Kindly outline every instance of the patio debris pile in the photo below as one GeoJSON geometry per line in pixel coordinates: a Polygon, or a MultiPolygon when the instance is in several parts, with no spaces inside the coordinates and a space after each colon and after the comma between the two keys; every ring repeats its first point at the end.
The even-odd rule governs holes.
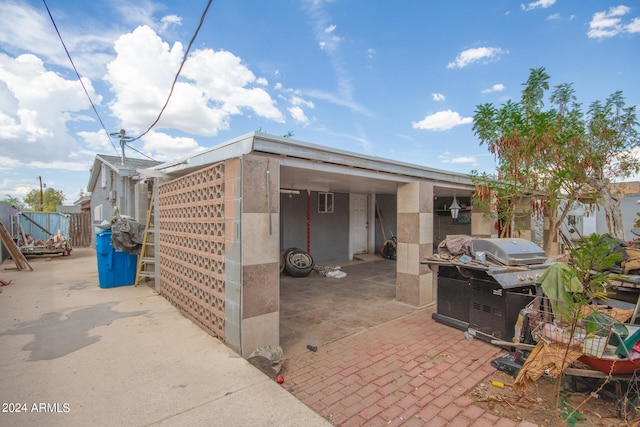
{"type": "Polygon", "coordinates": [[[120,215],[115,215],[111,222],[111,229],[112,235],[111,244],[113,248],[134,255],[140,255],[144,238],[145,230],[145,225],[138,222],[129,217],[120,215]]]}
{"type": "Polygon", "coordinates": [[[29,216],[24,214],[22,211],[17,214],[45,233],[48,238],[47,240],[38,239],[34,239],[30,234],[26,234],[21,222],[18,222],[19,231],[19,235],[21,242],[19,249],[24,256],[37,255],[46,255],[55,254],[70,255],[72,249],[70,243],[62,233],[60,229],[54,234],[35,221],[29,216]]]}
{"type": "Polygon", "coordinates": [[[341,270],[341,266],[319,265],[315,265],[314,270],[319,274],[329,278],[342,278],[347,276],[347,273],[341,270]]]}
{"type": "MultiPolygon", "coordinates": [[[[626,256],[614,264],[611,257],[609,267],[592,270],[585,279],[577,273],[582,264],[591,266],[595,264],[585,262],[586,257],[574,264],[573,257],[568,263],[554,262],[536,281],[538,295],[520,311],[513,343],[501,342],[504,348],[512,344],[512,354],[504,355],[490,363],[496,368],[516,378],[509,386],[517,396],[523,396],[532,383],[543,377],[558,379],[565,375],[572,379],[572,389],[579,382],[586,385],[591,392],[578,407],[590,406],[588,402],[593,397],[606,396],[618,406],[618,417],[626,419],[640,417],[640,406],[634,405],[630,414],[626,409],[627,402],[640,402],[634,373],[640,368],[640,342],[640,325],[634,324],[634,309],[607,302],[607,286],[610,280],[633,280],[618,273],[632,271],[640,265],[629,248],[612,243],[610,249],[626,256]]],[[[587,253],[595,253],[595,249],[585,245],[581,254],[578,249],[572,255],[579,259],[587,253]]],[[[596,242],[596,235],[590,237],[592,243],[596,242]]],[[[602,239],[593,246],[601,244],[602,239]]]]}
{"type": "Polygon", "coordinates": [[[41,239],[34,239],[29,235],[23,236],[26,240],[25,244],[20,247],[20,251],[25,255],[36,255],[59,254],[70,254],[71,250],[71,246],[68,240],[63,236],[61,231],[59,229],[57,234],[52,236],[45,241],[41,239]]]}
{"type": "Polygon", "coordinates": [[[274,347],[267,345],[268,346],[261,347],[256,350],[246,359],[252,364],[269,377],[273,379],[279,375],[282,369],[284,361],[283,359],[284,355],[282,348],[278,346],[274,347]]]}

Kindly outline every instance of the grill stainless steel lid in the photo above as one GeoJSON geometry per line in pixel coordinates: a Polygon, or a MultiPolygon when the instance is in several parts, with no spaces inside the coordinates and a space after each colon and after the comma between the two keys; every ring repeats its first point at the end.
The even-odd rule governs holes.
{"type": "Polygon", "coordinates": [[[528,240],[520,238],[479,238],[471,241],[470,246],[471,251],[474,255],[478,252],[484,252],[487,258],[490,258],[504,265],[510,266],[515,265],[526,265],[541,264],[547,262],[547,256],[543,249],[534,243],[528,240]]]}

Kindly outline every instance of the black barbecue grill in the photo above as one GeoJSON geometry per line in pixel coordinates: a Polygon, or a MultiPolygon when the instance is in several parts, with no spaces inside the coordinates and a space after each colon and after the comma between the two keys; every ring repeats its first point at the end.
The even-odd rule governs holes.
{"type": "Polygon", "coordinates": [[[423,260],[424,264],[438,265],[437,302],[437,312],[432,315],[436,321],[467,331],[478,337],[489,341],[493,339],[511,341],[519,312],[532,300],[536,293],[536,279],[550,266],[545,253],[539,246],[528,240],[516,238],[478,238],[471,241],[470,246],[472,257],[464,256],[446,260],[441,259],[423,260]]]}

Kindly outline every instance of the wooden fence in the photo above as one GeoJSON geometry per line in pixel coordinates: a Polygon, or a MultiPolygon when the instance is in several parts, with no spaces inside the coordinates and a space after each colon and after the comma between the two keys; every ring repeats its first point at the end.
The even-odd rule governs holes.
{"type": "Polygon", "coordinates": [[[92,229],[91,212],[81,212],[79,213],[74,213],[68,214],[70,222],[69,225],[69,239],[72,247],[90,247],[92,238],[92,229]]]}

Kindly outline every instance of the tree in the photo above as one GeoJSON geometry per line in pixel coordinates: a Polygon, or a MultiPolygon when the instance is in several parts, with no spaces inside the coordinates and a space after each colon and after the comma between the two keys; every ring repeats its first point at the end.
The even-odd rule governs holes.
{"type": "Polygon", "coordinates": [[[640,172],[640,161],[635,152],[640,144],[638,129],[639,124],[636,115],[636,107],[626,107],[622,92],[618,91],[608,97],[604,104],[597,100],[591,104],[587,114],[586,155],[590,160],[590,167],[587,174],[587,181],[598,194],[605,212],[608,229],[611,235],[620,239],[624,239],[624,231],[620,206],[622,197],[622,193],[619,182],[640,172]]]}
{"type": "Polygon", "coordinates": [[[11,196],[7,194],[5,198],[2,200],[0,200],[0,203],[3,203],[14,207],[18,209],[19,210],[24,210],[24,205],[18,198],[11,196]]]}
{"type": "MultiPolygon", "coordinates": [[[[529,212],[544,210],[549,219],[549,227],[543,247],[549,253],[554,253],[560,225],[575,202],[593,204],[604,197],[605,191],[596,185],[601,183],[595,179],[608,173],[610,177],[621,168],[627,176],[639,170],[638,162],[629,151],[638,146],[637,134],[633,131],[637,125],[633,109],[625,109],[620,95],[608,100],[602,108],[598,102],[593,104],[586,119],[571,84],[562,84],[555,87],[550,97],[551,108],[544,110],[544,97],[549,88],[549,77],[544,68],[531,69],[519,102],[508,101],[499,108],[489,103],[476,107],[473,129],[481,144],[487,144],[489,150],[498,160],[498,180],[487,174],[472,173],[477,189],[474,201],[486,209],[490,203],[499,209],[499,220],[503,225],[501,237],[507,237],[513,229],[513,223],[525,197],[533,197],[540,200],[529,212]]],[[[614,230],[609,230],[613,236],[620,237],[614,230]]]]}
{"type": "MultiPolygon", "coordinates": [[[[489,151],[498,159],[497,180],[486,174],[479,175],[472,172],[477,188],[475,202],[484,206],[484,211],[490,211],[489,205],[493,205],[498,214],[501,238],[512,235],[516,216],[526,197],[535,196],[543,199],[543,203],[536,206],[536,211],[557,205],[555,187],[559,186],[559,181],[553,178],[550,168],[551,158],[561,152],[562,146],[567,144],[560,139],[558,116],[554,110],[544,111],[544,92],[549,89],[549,77],[544,68],[532,69],[528,80],[524,85],[520,102],[516,102],[509,100],[499,108],[490,103],[479,105],[475,112],[473,129],[481,144],[487,144],[489,151]],[[553,139],[559,147],[553,147],[553,139]]],[[[550,252],[553,242],[545,240],[544,249],[550,252]]],[[[551,227],[557,226],[558,219],[551,217],[551,227]]],[[[551,231],[548,235],[555,237],[551,231]]]]}
{"type": "Polygon", "coordinates": [[[65,199],[65,197],[63,193],[49,186],[42,194],[42,208],[41,205],[41,192],[37,189],[33,189],[25,196],[24,201],[28,208],[35,211],[55,212],[57,206],[62,204],[65,199]]]}

